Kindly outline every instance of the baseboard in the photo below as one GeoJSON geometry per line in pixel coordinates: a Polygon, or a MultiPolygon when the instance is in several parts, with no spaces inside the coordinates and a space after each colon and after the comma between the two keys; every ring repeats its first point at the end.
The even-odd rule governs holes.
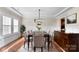
{"type": "Polygon", "coordinates": [[[1,52],[8,52],[11,51],[9,52],[13,51],[17,51],[24,43],[24,38],[20,38],[16,40],[15,40],[4,46],[0,49],[1,52]]]}
{"type": "Polygon", "coordinates": [[[59,52],[67,52],[61,47],[54,41],[54,43],[53,41],[54,45],[59,52]]]}

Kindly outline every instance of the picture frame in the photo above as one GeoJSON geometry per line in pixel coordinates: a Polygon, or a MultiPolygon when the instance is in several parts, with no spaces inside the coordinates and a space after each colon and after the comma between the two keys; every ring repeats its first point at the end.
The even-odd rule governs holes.
{"type": "Polygon", "coordinates": [[[73,24],[77,23],[77,13],[75,13],[69,16],[67,16],[67,24],[73,24]]]}

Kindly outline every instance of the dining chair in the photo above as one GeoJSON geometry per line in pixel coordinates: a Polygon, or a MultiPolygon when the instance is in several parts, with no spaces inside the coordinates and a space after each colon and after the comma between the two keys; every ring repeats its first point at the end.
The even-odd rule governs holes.
{"type": "Polygon", "coordinates": [[[36,50],[36,48],[41,48],[41,52],[43,52],[44,45],[45,43],[45,39],[43,34],[42,33],[40,34],[38,33],[37,35],[33,35],[33,41],[34,53],[36,50]]]}
{"type": "Polygon", "coordinates": [[[25,31],[23,35],[25,40],[24,43],[24,49],[26,44],[26,43],[28,39],[27,37],[27,33],[25,31]]]}

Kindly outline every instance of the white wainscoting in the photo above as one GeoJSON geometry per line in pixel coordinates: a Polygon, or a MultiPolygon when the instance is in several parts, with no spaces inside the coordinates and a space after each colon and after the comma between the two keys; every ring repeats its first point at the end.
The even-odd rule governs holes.
{"type": "Polygon", "coordinates": [[[19,37],[20,37],[20,33],[15,33],[8,36],[4,37],[1,38],[3,39],[0,39],[0,47],[2,47],[11,42],[15,40],[19,37]]]}

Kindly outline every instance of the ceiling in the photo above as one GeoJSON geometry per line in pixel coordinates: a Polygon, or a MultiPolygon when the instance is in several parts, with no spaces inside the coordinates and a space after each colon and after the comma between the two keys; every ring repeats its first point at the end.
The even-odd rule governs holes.
{"type": "Polygon", "coordinates": [[[58,14],[67,7],[13,7],[24,16],[27,18],[31,18],[36,19],[39,17],[38,13],[38,9],[40,9],[40,18],[46,18],[44,19],[48,18],[52,18],[56,16],[58,14]]]}

